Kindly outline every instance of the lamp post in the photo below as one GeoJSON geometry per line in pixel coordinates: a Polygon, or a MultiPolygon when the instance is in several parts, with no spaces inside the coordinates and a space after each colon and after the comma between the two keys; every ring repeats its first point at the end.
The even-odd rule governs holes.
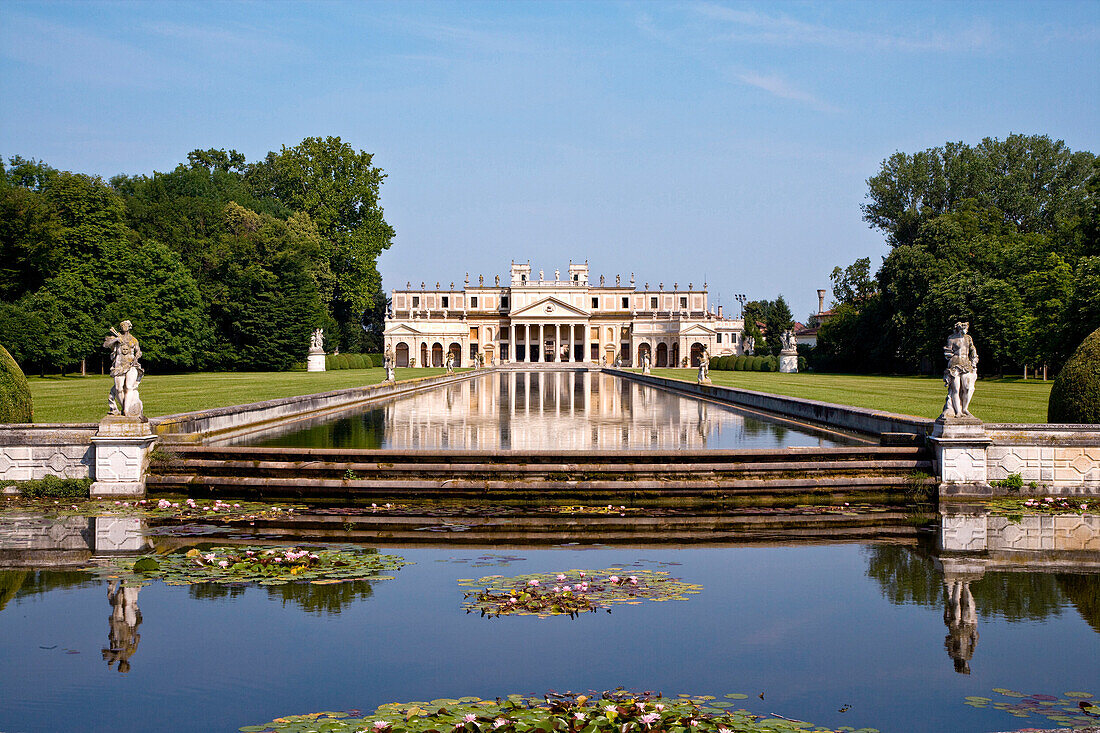
{"type": "Polygon", "coordinates": [[[745,294],[738,293],[733,296],[735,300],[739,303],[740,307],[740,316],[743,321],[744,317],[744,306],[747,299],[745,294]]]}

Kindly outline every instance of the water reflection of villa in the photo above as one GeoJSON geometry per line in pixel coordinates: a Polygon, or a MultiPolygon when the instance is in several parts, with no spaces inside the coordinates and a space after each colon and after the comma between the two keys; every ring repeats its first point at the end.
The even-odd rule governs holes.
{"type": "MultiPolygon", "coordinates": [[[[783,424],[757,421],[727,407],[692,399],[607,375],[585,371],[507,372],[492,372],[477,380],[468,380],[384,406],[388,448],[442,447],[456,449],[566,450],[593,449],[707,448],[722,441],[724,432],[787,432],[783,424]]],[[[822,437],[822,444],[832,444],[822,437]]]]}

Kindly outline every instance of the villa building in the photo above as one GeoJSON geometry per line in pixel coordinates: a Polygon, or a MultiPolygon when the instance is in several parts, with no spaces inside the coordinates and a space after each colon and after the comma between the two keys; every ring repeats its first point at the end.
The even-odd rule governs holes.
{"type": "Polygon", "coordinates": [[[714,313],[708,308],[706,284],[702,289],[656,286],[636,289],[633,274],[627,286],[618,275],[610,286],[601,275],[598,286],[589,282],[589,264],[569,264],[565,278],[556,270],[551,281],[540,270],[534,279],[530,264],[511,263],[510,283],[503,287],[498,276],[490,286],[481,277],[471,286],[468,275],[463,288],[433,288],[394,290],[384,333],[385,349],[393,349],[398,366],[443,366],[448,352],[453,354],[459,367],[479,354],[487,364],[561,362],[639,365],[643,354],[649,353],[653,366],[695,365],[704,346],[712,356],[743,353],[741,320],[723,318],[721,306],[714,313]]]}

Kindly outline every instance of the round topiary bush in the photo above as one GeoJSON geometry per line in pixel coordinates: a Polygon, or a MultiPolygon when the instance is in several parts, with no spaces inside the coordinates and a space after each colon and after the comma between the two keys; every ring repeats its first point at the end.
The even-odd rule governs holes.
{"type": "Polygon", "coordinates": [[[0,423],[28,423],[32,421],[32,399],[26,377],[19,366],[4,347],[0,345],[0,423]]]}
{"type": "Polygon", "coordinates": [[[766,372],[773,372],[777,371],[778,367],[777,361],[774,356],[766,356],[761,366],[761,371],[766,372]]]}
{"type": "Polygon", "coordinates": [[[349,368],[354,369],[364,369],[369,368],[369,361],[366,360],[363,354],[351,354],[349,357],[349,368]]]}
{"type": "Polygon", "coordinates": [[[745,370],[745,366],[747,357],[743,355],[737,357],[734,361],[733,369],[737,371],[741,371],[745,370]]]}
{"type": "Polygon", "coordinates": [[[1048,423],[1100,424],[1100,328],[1084,339],[1063,367],[1054,382],[1048,402],[1048,423]]]}
{"type": "Polygon", "coordinates": [[[753,356],[751,359],[751,363],[748,365],[748,369],[752,371],[761,371],[764,360],[764,358],[760,356],[753,356]]]}
{"type": "Polygon", "coordinates": [[[363,368],[368,368],[366,369],[375,368],[381,366],[381,360],[376,359],[374,355],[370,354],[364,354],[363,356],[364,364],[363,368]]]}

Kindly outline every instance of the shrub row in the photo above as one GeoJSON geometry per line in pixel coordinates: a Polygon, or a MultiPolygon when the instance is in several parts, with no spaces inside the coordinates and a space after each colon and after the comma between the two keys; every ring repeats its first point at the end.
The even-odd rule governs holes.
{"type": "Polygon", "coordinates": [[[773,356],[739,356],[729,355],[721,356],[711,360],[711,369],[723,371],[752,371],[773,372],[778,371],[778,360],[773,356]]]}
{"type": "Polygon", "coordinates": [[[65,478],[52,475],[46,475],[42,479],[16,482],[14,484],[24,498],[88,498],[92,480],[88,478],[81,479],[65,478]]]}
{"type": "Polygon", "coordinates": [[[357,369],[367,369],[377,367],[382,365],[382,360],[380,356],[368,354],[355,354],[349,353],[345,354],[326,355],[326,370],[357,369]],[[379,356],[377,362],[375,362],[375,356],[379,356]]]}
{"type": "Polygon", "coordinates": [[[26,378],[19,366],[4,347],[0,345],[0,423],[28,423],[32,421],[32,399],[26,378]]]}

